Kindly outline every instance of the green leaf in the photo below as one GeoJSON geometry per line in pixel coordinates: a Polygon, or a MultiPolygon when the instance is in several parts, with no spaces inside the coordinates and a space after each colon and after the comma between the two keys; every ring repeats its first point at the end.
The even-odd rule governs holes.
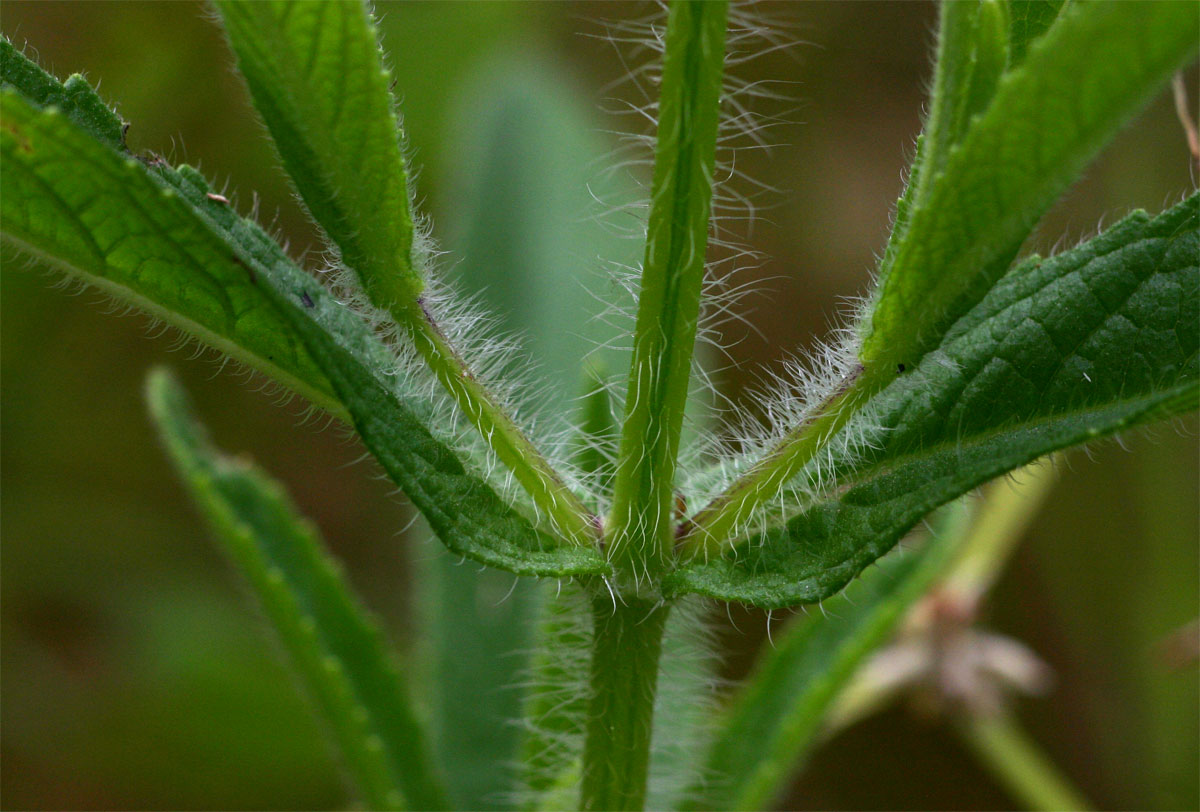
{"type": "Polygon", "coordinates": [[[923,129],[922,155],[925,162],[920,169],[921,190],[914,205],[920,205],[928,188],[941,174],[951,150],[962,140],[973,118],[987,108],[993,97],[999,80],[1007,65],[1009,42],[1007,7],[999,0],[952,0],[941,3],[938,48],[931,111],[923,129]]]}
{"type": "Polygon", "coordinates": [[[948,1],[941,3],[935,77],[931,98],[932,108],[917,142],[916,151],[904,192],[897,202],[894,223],[881,265],[886,268],[894,262],[896,250],[903,244],[912,210],[923,202],[934,180],[942,171],[949,153],[961,140],[974,116],[983,111],[990,102],[1011,53],[1012,44],[1007,30],[1002,30],[1008,20],[1005,4],[996,0],[948,1]]]}
{"type": "Polygon", "coordinates": [[[945,567],[967,522],[968,512],[960,504],[943,516],[935,532],[919,549],[886,558],[824,612],[791,624],[784,636],[761,656],[750,678],[724,714],[707,757],[704,785],[696,788],[687,809],[765,809],[799,766],[819,735],[826,711],[860,664],[873,650],[887,641],[908,610],[945,567]]]}
{"type": "MultiPolygon", "coordinates": [[[[375,339],[363,323],[292,262],[262,228],[238,215],[228,203],[213,197],[205,179],[186,166],[177,171],[156,158],[147,165],[113,150],[120,143],[104,138],[55,106],[40,107],[31,98],[65,99],[66,86],[44,87],[44,74],[23,56],[4,51],[3,125],[0,134],[4,171],[0,180],[0,227],[4,241],[171,324],[274,379],[335,414],[345,415],[329,384],[295,337],[260,293],[259,277],[270,277],[308,297],[310,316],[380,370],[395,366],[390,352],[375,339]]],[[[100,98],[77,87],[73,95],[79,109],[94,109],[100,98]]],[[[107,134],[119,138],[119,126],[107,134]]]]}
{"type": "Polygon", "coordinates": [[[384,309],[416,300],[424,284],[414,267],[413,246],[414,233],[407,173],[401,150],[401,137],[389,87],[391,76],[382,64],[377,32],[366,4],[358,0],[273,0],[251,3],[219,0],[216,4],[254,101],[272,135],[285,166],[310,212],[337,246],[344,264],[356,273],[372,303],[384,309]]]}
{"type": "Polygon", "coordinates": [[[727,2],[680,2],[671,4],[665,39],[654,176],[626,406],[620,444],[610,525],[610,556],[637,562],[640,567],[658,568],[674,544],[673,493],[679,441],[688,391],[703,279],[724,58],[727,2]]]}
{"type": "MultiPolygon", "coordinates": [[[[201,206],[212,212],[224,204],[182,195],[183,178],[174,172],[160,180],[133,158],[123,158],[78,129],[53,107],[39,112],[12,91],[4,91],[0,103],[4,121],[0,134],[4,170],[0,179],[0,206],[4,241],[200,338],[204,342],[261,371],[331,411],[341,412],[328,384],[256,288],[257,278],[265,269],[242,259],[243,254],[263,252],[268,243],[249,233],[232,246],[194,207],[201,206]]],[[[319,286],[275,250],[263,260],[273,260],[269,270],[317,300],[319,286]]]]}
{"type": "Polygon", "coordinates": [[[1066,0],[1009,0],[1008,5],[1010,50],[1009,55],[1009,67],[1015,67],[1023,61],[1030,45],[1039,37],[1046,32],[1057,19],[1066,4],[1066,0]]]}
{"type": "Polygon", "coordinates": [[[837,497],[809,506],[785,525],[739,547],[730,556],[683,568],[667,576],[667,593],[691,592],[773,608],[814,601],[830,596],[886,551],[927,512],[980,484],[1050,452],[1196,407],[1200,391],[1197,355],[1200,329],[1198,195],[1153,218],[1139,211],[1087,243],[1048,260],[1033,258],[1009,271],[977,306],[951,326],[940,347],[914,368],[902,372],[845,429],[861,452],[838,469],[821,471],[848,488],[837,497]]]}
{"type": "Polygon", "coordinates": [[[581,588],[574,583],[559,589],[545,589],[534,638],[533,656],[530,663],[531,683],[526,691],[522,712],[524,733],[521,745],[520,771],[523,787],[531,794],[525,808],[553,809],[561,791],[562,775],[574,775],[576,780],[570,782],[571,795],[558,802],[573,805],[578,801],[578,778],[581,767],[582,743],[581,727],[586,719],[589,648],[592,641],[592,630],[585,624],[590,608],[581,588]]]}
{"type": "Polygon", "coordinates": [[[627,371],[629,352],[612,346],[628,343],[628,327],[612,325],[601,316],[611,304],[598,287],[612,282],[600,269],[613,263],[636,265],[641,246],[622,236],[617,216],[597,213],[597,198],[608,211],[638,199],[641,193],[625,175],[600,171],[613,145],[601,134],[601,121],[546,54],[528,53],[488,61],[453,107],[459,110],[449,129],[456,136],[448,146],[446,187],[457,190],[452,208],[440,217],[444,247],[455,255],[454,278],[465,295],[485,305],[503,333],[519,336],[522,351],[536,362],[538,402],[555,415],[574,413],[584,357],[608,371],[627,371]]]}
{"type": "Polygon", "coordinates": [[[278,0],[250,3],[222,0],[217,4],[256,104],[305,203],[340,250],[342,262],[356,274],[372,304],[389,313],[470,422],[562,536],[575,546],[589,546],[595,539],[595,522],[576,496],[436,323],[434,309],[420,296],[424,283],[414,264],[414,233],[407,178],[390,90],[390,73],[383,68],[378,40],[369,9],[361,0],[278,0]]]}
{"type": "Polygon", "coordinates": [[[398,423],[413,430],[421,451],[407,449],[392,461],[425,454],[437,464],[416,466],[401,478],[412,486],[414,502],[439,514],[434,528],[452,550],[513,571],[553,575],[606,571],[606,564],[588,549],[561,557],[550,551],[550,541],[501,500],[487,484],[467,472],[448,445],[456,425],[439,418],[426,398],[402,391],[405,376],[392,374],[398,362],[363,322],[284,256],[280,248],[257,227],[236,215],[225,202],[212,199],[202,178],[193,169],[158,166],[153,170],[100,144],[52,108],[37,110],[12,90],[0,93],[0,155],[0,211],[5,241],[173,323],[239,360],[244,360],[323,405],[353,414],[349,404],[343,405],[322,364],[336,351],[339,376],[344,378],[348,366],[365,391],[387,405],[388,413],[404,415],[398,423]],[[429,497],[431,492],[481,496],[447,510],[429,497]],[[316,361],[310,349],[314,341],[323,349],[322,361],[316,361]],[[482,538],[455,537],[474,528],[483,533],[482,538]],[[447,472],[454,484],[435,477],[447,472]]]}
{"type": "Polygon", "coordinates": [[[882,385],[898,364],[912,365],[938,344],[946,328],[978,301],[1010,264],[1035,223],[1121,125],[1149,98],[1197,47],[1194,6],[1183,2],[1080,3],[1067,8],[1060,20],[1031,45],[1023,63],[1001,77],[992,102],[946,158],[941,176],[920,179],[929,189],[909,212],[903,240],[882,270],[878,292],[859,354],[866,369],[858,387],[868,392],[882,385]]]}
{"type": "Polygon", "coordinates": [[[486,482],[467,472],[460,458],[445,444],[435,437],[409,406],[372,376],[350,353],[295,306],[288,292],[264,288],[294,332],[298,334],[346,407],[364,443],[391,478],[416,505],[439,538],[455,553],[517,574],[559,577],[608,573],[609,567],[603,558],[591,547],[558,547],[556,540],[542,533],[498,495],[486,482]]]}
{"type": "MultiPolygon", "coordinates": [[[[857,362],[847,364],[822,400],[767,453],[734,464],[742,470],[735,480],[690,518],[680,544],[690,555],[719,555],[741,540],[747,526],[785,494],[802,470],[830,451],[828,443],[901,370],[912,368],[939,343],[949,326],[983,297],[1010,264],[1035,223],[1097,151],[1197,47],[1191,10],[1172,2],[1121,3],[1078,2],[1041,36],[1020,66],[1003,74],[984,113],[964,123],[956,111],[973,111],[989,94],[990,78],[975,87],[976,63],[956,59],[938,68],[938,92],[951,95],[933,102],[932,132],[921,138],[909,185],[898,204],[894,229],[885,252],[874,302],[859,327],[861,338],[857,362]]],[[[1001,10],[972,2],[945,9],[946,42],[970,43],[976,54],[986,54],[983,77],[992,77],[1002,51],[1001,10]]]]}
{"type": "Polygon", "coordinates": [[[182,390],[165,370],[156,370],[146,382],[149,405],[172,460],[223,549],[245,577],[330,728],[357,786],[372,809],[395,809],[406,803],[415,809],[444,809],[446,801],[402,677],[379,629],[354,596],[310,524],[300,519],[279,485],[246,462],[221,456],[209,443],[201,426],[192,417],[182,390]]]}
{"type": "Polygon", "coordinates": [[[39,107],[54,106],[92,136],[113,149],[124,151],[124,123],[97,95],[83,77],[78,74],[72,75],[64,85],[20,53],[6,37],[0,37],[0,88],[12,86],[39,107]]]}

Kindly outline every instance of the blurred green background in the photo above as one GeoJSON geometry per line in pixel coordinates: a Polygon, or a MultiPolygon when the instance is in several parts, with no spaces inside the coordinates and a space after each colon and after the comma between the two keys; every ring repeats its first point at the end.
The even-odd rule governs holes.
{"type": "MultiPolygon", "coordinates": [[[[165,362],[178,369],[221,446],[251,454],[286,483],[299,506],[315,520],[366,600],[401,647],[420,651],[414,572],[440,553],[408,527],[411,512],[344,430],[301,419],[302,404],[281,405],[256,379],[232,373],[134,315],[115,318],[97,293],[54,290],[56,278],[6,253],[2,281],[2,547],[0,801],[5,808],[340,808],[347,799],[321,734],[233,575],[207,541],[151,434],[139,394],[147,367],[165,362]]],[[[425,206],[450,267],[469,289],[488,285],[512,327],[549,298],[585,301],[573,276],[601,269],[596,253],[627,262],[638,246],[597,233],[589,191],[624,182],[602,174],[616,131],[635,124],[599,112],[638,99],[626,84],[606,90],[624,68],[598,21],[646,16],[645,6],[601,3],[378,3],[425,206]],[[549,269],[540,286],[512,289],[496,270],[517,262],[549,269]]],[[[1030,643],[1057,671],[1054,693],[1019,705],[1020,716],[1072,779],[1101,807],[1182,809],[1200,806],[1197,669],[1164,657],[1163,640],[1196,616],[1200,575],[1196,420],[1191,418],[1070,455],[1068,470],[993,598],[989,623],[1030,643]]],[[[734,321],[723,336],[742,367],[721,373],[722,384],[735,400],[754,382],[753,371],[827,333],[844,297],[862,293],[886,236],[889,216],[920,121],[936,9],[930,2],[763,4],[800,44],[743,67],[742,77],[781,79],[790,102],[762,104],[764,114],[791,113],[765,136],[776,148],[739,154],[738,169],[779,187],[742,239],[767,258],[745,277],[760,279],[762,292],[742,304],[759,333],[734,321]]],[[[197,165],[290,241],[292,254],[314,267],[319,241],[291,196],[207,9],[193,2],[5,2],[0,28],[60,77],[82,70],[131,124],[129,145],[197,165]]],[[[1009,808],[1014,804],[944,728],[897,708],[843,733],[819,753],[785,802],[789,808],[1009,808]]],[[[1133,206],[1159,210],[1195,185],[1181,132],[1166,92],[1115,143],[1043,225],[1034,248],[1073,242],[1133,206]]],[[[566,340],[534,341],[563,400],[577,387],[565,372],[585,348],[587,327],[566,340]]],[[[766,626],[761,614],[734,611],[726,677],[743,674],[766,626]]],[[[483,619],[517,611],[520,598],[493,609],[512,581],[500,579],[495,600],[480,602],[483,619]]]]}

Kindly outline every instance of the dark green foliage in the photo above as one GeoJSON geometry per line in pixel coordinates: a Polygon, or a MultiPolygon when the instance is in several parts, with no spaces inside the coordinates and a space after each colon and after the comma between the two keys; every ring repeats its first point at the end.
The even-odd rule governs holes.
{"type": "Polygon", "coordinates": [[[1047,260],[1033,258],[1009,271],[979,304],[951,327],[941,346],[895,380],[871,405],[878,428],[863,428],[873,449],[864,451],[835,474],[848,488],[838,497],[809,507],[782,527],[744,545],[727,558],[680,570],[667,577],[668,589],[776,608],[828,598],[893,545],[929,511],[991,479],[1056,450],[1196,407],[1199,300],[1197,294],[1200,197],[1194,196],[1155,218],[1137,212],[1085,244],[1047,260]]]}
{"type": "MultiPolygon", "coordinates": [[[[217,2],[250,92],[301,197],[362,295],[335,296],[189,166],[127,152],[124,123],[77,74],[61,84],[4,41],[0,42],[0,210],[4,242],[169,322],[347,421],[451,553],[516,575],[571,579],[590,608],[591,636],[550,605],[534,673],[560,681],[580,675],[579,659],[556,661],[553,646],[591,647],[590,683],[577,698],[535,688],[525,708],[546,723],[525,741],[530,798],[557,803],[578,780],[584,808],[640,808],[645,802],[663,630],[676,599],[691,593],[773,609],[829,599],[890,549],[938,506],[1046,454],[1196,408],[1200,393],[1200,198],[1195,195],[1157,216],[1137,212],[1073,250],[1013,263],[1033,227],[1089,161],[1197,47],[1193,4],[974,0],[944,4],[930,113],[880,270],[879,284],[859,322],[827,390],[760,460],[729,462],[744,474],[706,507],[677,504],[679,452],[704,278],[726,39],[726,3],[673,3],[665,32],[658,135],[638,311],[620,438],[599,376],[593,374],[576,457],[582,482],[559,470],[461,349],[423,289],[427,280],[390,84],[370,10],[361,2],[217,2]],[[587,732],[582,752],[546,743],[571,731],[579,715],[587,732]],[[510,473],[514,488],[499,489],[492,468],[510,473]],[[804,494],[768,514],[780,494],[804,494]]],[[[148,399],[173,459],[224,549],[247,578],[330,726],[363,796],[373,807],[493,804],[517,734],[474,745],[510,700],[464,704],[476,651],[493,654],[529,639],[531,593],[522,585],[509,628],[491,634],[477,616],[479,591],[439,561],[429,620],[436,642],[437,733],[427,734],[383,639],[279,488],[257,470],[213,450],[168,376],[151,378],[148,399]]],[[[949,533],[916,553],[885,561],[838,618],[799,626],[729,713],[708,756],[707,775],[722,777],[687,802],[720,808],[766,805],[811,743],[836,692],[928,585],[947,553],[949,533]]],[[[491,188],[483,188],[479,216],[505,225],[507,260],[494,272],[514,307],[552,295],[520,265],[534,227],[491,188]]],[[[537,182],[534,157],[507,152],[491,162],[496,177],[537,182]]],[[[577,316],[563,308],[544,321],[560,330],[577,316]]],[[[486,679],[510,679],[516,665],[483,670],[486,679]]]]}

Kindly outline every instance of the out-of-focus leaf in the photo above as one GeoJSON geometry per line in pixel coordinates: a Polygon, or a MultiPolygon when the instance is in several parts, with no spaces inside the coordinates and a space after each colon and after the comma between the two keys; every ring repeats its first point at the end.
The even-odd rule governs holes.
{"type": "MultiPolygon", "coordinates": [[[[612,327],[594,319],[598,303],[594,292],[600,259],[633,263],[632,245],[589,214],[596,206],[588,190],[614,202],[621,190],[594,175],[596,163],[607,152],[593,122],[565,83],[537,55],[495,59],[465,89],[456,121],[452,186],[461,190],[456,207],[443,218],[459,285],[497,315],[497,329],[516,335],[523,355],[533,359],[539,411],[554,432],[574,410],[581,359],[612,338],[612,327]]],[[[535,740],[549,709],[536,698],[522,698],[523,690],[563,691],[562,660],[570,660],[585,671],[574,682],[584,685],[590,631],[583,640],[556,633],[544,637],[549,651],[536,644],[537,627],[555,624],[547,615],[561,618],[564,608],[557,583],[536,584],[462,565],[453,555],[418,553],[422,611],[430,663],[430,691],[439,727],[438,748],[452,776],[451,794],[463,808],[491,809],[504,806],[518,784],[531,802],[545,780],[553,781],[560,765],[556,755],[571,760],[570,747],[549,752],[535,740]],[[531,764],[518,755],[532,750],[545,756],[531,764]],[[541,662],[531,662],[530,651],[545,652],[541,662]]],[[[587,617],[587,603],[569,605],[587,617]]]]}
{"type": "Polygon", "coordinates": [[[782,639],[762,655],[753,674],[723,716],[706,761],[703,785],[694,788],[688,809],[766,809],[806,755],[821,730],[826,711],[863,659],[888,639],[909,608],[945,567],[970,513],[961,505],[949,509],[932,535],[919,549],[882,560],[877,568],[866,575],[824,612],[792,624],[782,639]]]}
{"type": "Polygon", "coordinates": [[[151,374],[146,387],[150,409],[172,460],[223,549],[249,583],[306,687],[312,694],[364,799],[374,808],[445,809],[445,797],[393,653],[324,550],[313,526],[299,519],[279,485],[248,464],[219,455],[189,411],[183,391],[163,369],[151,374]]]}

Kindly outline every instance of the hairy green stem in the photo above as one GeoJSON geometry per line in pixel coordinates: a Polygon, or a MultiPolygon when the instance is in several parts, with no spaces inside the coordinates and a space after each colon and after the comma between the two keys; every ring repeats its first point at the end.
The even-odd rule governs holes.
{"type": "Polygon", "coordinates": [[[995,715],[972,715],[963,720],[958,728],[964,739],[998,780],[1028,809],[1050,812],[1063,812],[1067,810],[1087,810],[1092,807],[1058,770],[1034,742],[1030,739],[1011,716],[1002,713],[995,715]]]}
{"type": "Polygon", "coordinates": [[[516,479],[568,543],[578,546],[590,546],[596,542],[598,523],[553,467],[495,400],[486,388],[473,374],[465,361],[444,335],[423,303],[419,300],[411,306],[392,308],[392,314],[406,330],[416,349],[470,422],[475,426],[500,461],[513,472],[516,479]]]}
{"type": "Polygon", "coordinates": [[[798,426],[782,438],[776,447],[739,477],[724,491],[698,512],[686,523],[681,545],[692,554],[706,557],[719,555],[738,540],[743,527],[764,504],[776,498],[781,488],[818,454],[854,413],[856,406],[865,399],[856,383],[862,380],[860,368],[847,378],[827,399],[812,418],[798,426]]]}
{"type": "Polygon", "coordinates": [[[673,490],[679,440],[686,402],[702,291],[723,66],[727,3],[721,2],[674,2],[670,9],[666,37],[652,195],[626,407],[619,452],[610,528],[610,558],[635,562],[635,568],[654,570],[661,566],[674,546],[673,490]]]}
{"type": "Polygon", "coordinates": [[[646,796],[652,723],[663,635],[670,605],[629,598],[625,603],[615,602],[606,591],[593,599],[594,634],[580,808],[586,810],[641,810],[646,796]]]}

